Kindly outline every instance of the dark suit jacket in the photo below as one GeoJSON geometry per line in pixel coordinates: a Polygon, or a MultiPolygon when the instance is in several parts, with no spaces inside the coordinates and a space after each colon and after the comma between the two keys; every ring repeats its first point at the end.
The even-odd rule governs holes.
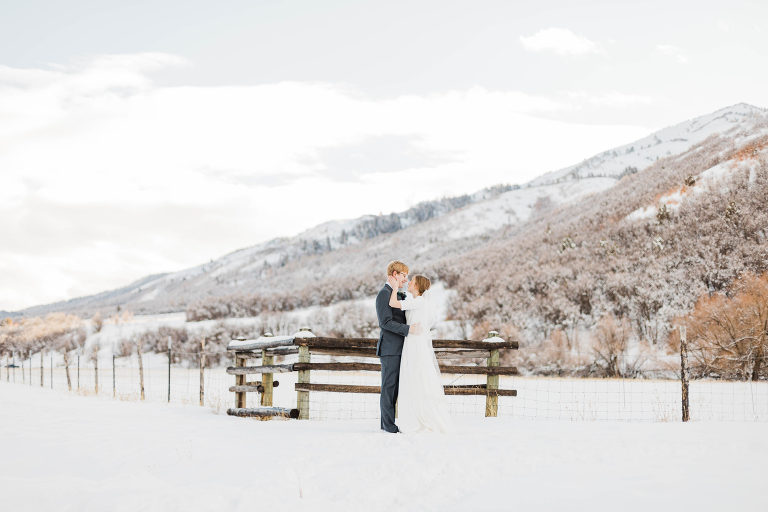
{"type": "Polygon", "coordinates": [[[406,319],[405,312],[398,308],[393,308],[389,306],[392,289],[387,283],[376,296],[376,308],[379,325],[381,330],[376,352],[378,356],[401,355],[403,346],[404,338],[409,334],[409,327],[406,323],[406,319]]]}

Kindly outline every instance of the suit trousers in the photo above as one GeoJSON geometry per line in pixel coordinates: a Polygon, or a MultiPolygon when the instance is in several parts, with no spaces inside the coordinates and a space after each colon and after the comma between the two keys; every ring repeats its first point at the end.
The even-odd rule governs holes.
{"type": "Polygon", "coordinates": [[[386,431],[393,433],[398,432],[398,428],[395,424],[395,406],[398,396],[401,355],[393,355],[391,356],[380,356],[381,366],[381,392],[380,396],[381,428],[386,431]]]}

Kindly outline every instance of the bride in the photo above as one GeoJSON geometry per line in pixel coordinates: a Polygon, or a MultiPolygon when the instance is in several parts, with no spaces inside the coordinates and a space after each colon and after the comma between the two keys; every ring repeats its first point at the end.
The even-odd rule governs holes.
{"type": "Polygon", "coordinates": [[[407,287],[410,296],[402,300],[397,299],[397,284],[391,275],[389,279],[392,290],[389,306],[405,310],[408,325],[420,324],[422,329],[420,334],[409,334],[405,339],[401,358],[398,399],[398,426],[402,432],[407,433],[422,431],[448,432],[452,428],[440,375],[439,368],[432,345],[432,336],[429,330],[436,321],[436,305],[429,289],[432,282],[426,277],[418,274],[413,276],[407,287]]]}

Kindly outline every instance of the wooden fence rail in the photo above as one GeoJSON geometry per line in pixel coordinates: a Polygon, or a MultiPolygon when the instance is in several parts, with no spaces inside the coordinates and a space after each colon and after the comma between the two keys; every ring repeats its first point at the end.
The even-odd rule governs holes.
{"type": "MultiPolygon", "coordinates": [[[[310,370],[343,371],[381,371],[381,364],[369,363],[294,363],[277,365],[240,367],[227,367],[226,372],[233,375],[240,375],[262,373],[287,373],[295,371],[310,370]]],[[[505,367],[497,366],[483,367],[479,366],[445,365],[439,365],[441,373],[452,374],[474,374],[497,375],[518,375],[519,373],[516,367],[505,367]]]]}
{"type": "MultiPolygon", "coordinates": [[[[295,386],[297,391],[319,391],[349,393],[365,393],[380,394],[380,386],[354,385],[324,384],[297,383],[295,386]]],[[[486,385],[466,386],[457,386],[443,385],[445,395],[482,395],[517,396],[517,390],[492,390],[488,391],[486,385]]]]}
{"type": "MultiPolygon", "coordinates": [[[[311,362],[311,354],[376,358],[377,339],[316,337],[308,328],[302,328],[297,334],[288,336],[275,336],[268,334],[253,340],[238,339],[230,341],[227,349],[234,354],[234,366],[228,367],[227,373],[235,376],[235,385],[228,389],[235,394],[235,407],[228,409],[227,414],[237,416],[265,418],[278,417],[309,419],[310,392],[359,393],[380,393],[380,386],[333,384],[311,384],[311,371],[353,371],[380,372],[382,366],[377,363],[347,362],[311,362]],[[298,372],[298,380],[295,385],[297,396],[297,410],[273,407],[273,388],[280,383],[273,380],[273,374],[298,372]],[[248,392],[261,394],[260,407],[247,409],[245,397],[248,392]],[[274,356],[289,356],[297,354],[299,359],[294,363],[274,364],[274,356]],[[247,382],[246,375],[261,374],[261,381],[247,382]],[[246,366],[246,360],[261,359],[262,365],[246,366]]],[[[441,373],[456,374],[486,375],[487,383],[468,385],[445,385],[444,390],[445,395],[477,395],[486,397],[485,417],[498,415],[498,396],[517,396],[517,391],[499,389],[499,375],[518,375],[517,367],[500,366],[500,350],[515,350],[519,348],[518,342],[502,340],[496,331],[491,331],[486,339],[482,341],[437,339],[433,340],[433,348],[439,360],[460,361],[486,359],[486,365],[473,365],[439,364],[441,373]]]]}

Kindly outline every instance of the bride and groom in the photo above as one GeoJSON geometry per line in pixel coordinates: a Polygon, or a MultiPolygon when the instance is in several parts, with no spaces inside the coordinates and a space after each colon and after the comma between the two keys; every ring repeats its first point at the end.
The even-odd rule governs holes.
{"type": "Polygon", "coordinates": [[[389,433],[427,431],[448,432],[451,427],[438,364],[433,350],[430,329],[436,322],[436,305],[429,289],[431,284],[429,279],[422,275],[416,275],[408,282],[408,266],[399,261],[393,261],[387,267],[387,282],[376,297],[376,310],[381,331],[376,351],[381,361],[381,429],[389,433]],[[398,292],[407,283],[408,294],[398,292]],[[395,410],[397,404],[398,425],[395,424],[395,410]]]}

